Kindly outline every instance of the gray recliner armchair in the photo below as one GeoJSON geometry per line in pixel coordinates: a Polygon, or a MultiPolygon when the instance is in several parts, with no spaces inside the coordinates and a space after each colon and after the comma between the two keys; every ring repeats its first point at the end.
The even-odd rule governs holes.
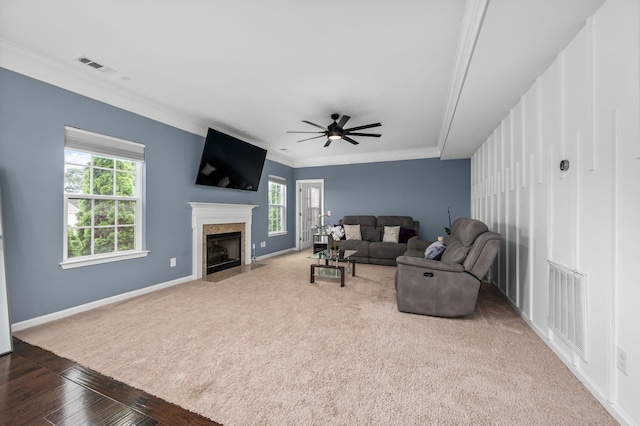
{"type": "Polygon", "coordinates": [[[460,218],[453,223],[450,236],[445,240],[446,249],[439,261],[426,259],[422,257],[401,256],[397,258],[397,269],[395,279],[398,307],[399,311],[404,312],[443,317],[456,317],[468,315],[474,312],[481,281],[492,264],[499,249],[501,235],[489,231],[487,226],[479,220],[460,218]]]}

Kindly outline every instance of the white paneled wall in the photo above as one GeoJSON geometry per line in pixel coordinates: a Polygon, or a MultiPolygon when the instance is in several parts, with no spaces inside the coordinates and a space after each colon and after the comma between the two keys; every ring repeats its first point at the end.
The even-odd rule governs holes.
{"type": "Polygon", "coordinates": [[[608,0],[546,71],[533,84],[472,158],[472,214],[503,236],[502,247],[489,276],[529,323],[600,401],[623,423],[640,424],[640,329],[640,274],[635,264],[640,263],[640,86],[640,0],[608,0]],[[583,359],[553,333],[548,325],[549,283],[548,260],[586,275],[586,352],[583,359]],[[623,373],[615,364],[618,347],[627,352],[627,372],[623,373]],[[564,158],[571,163],[568,171],[560,171],[559,164],[564,158]]]}

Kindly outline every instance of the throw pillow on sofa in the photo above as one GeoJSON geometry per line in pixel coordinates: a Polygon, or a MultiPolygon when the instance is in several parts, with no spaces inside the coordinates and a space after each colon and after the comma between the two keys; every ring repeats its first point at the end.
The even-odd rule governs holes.
{"type": "Polygon", "coordinates": [[[345,225],[347,224],[343,225],[345,233],[346,239],[349,240],[362,240],[361,230],[359,224],[355,225],[345,225]]]}
{"type": "Polygon", "coordinates": [[[425,251],[425,259],[440,260],[442,255],[446,248],[443,242],[437,241],[428,246],[428,247],[425,251]]]}
{"type": "Polygon", "coordinates": [[[398,242],[401,243],[407,243],[410,238],[416,235],[415,231],[414,229],[401,227],[399,233],[399,238],[398,242]]]}
{"type": "Polygon", "coordinates": [[[400,226],[385,226],[384,229],[383,237],[382,242],[389,242],[398,243],[399,240],[400,226]]]}

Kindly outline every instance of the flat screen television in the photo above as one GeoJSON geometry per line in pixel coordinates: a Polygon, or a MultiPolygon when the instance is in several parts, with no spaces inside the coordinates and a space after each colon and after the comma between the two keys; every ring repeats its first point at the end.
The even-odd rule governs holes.
{"type": "Polygon", "coordinates": [[[210,128],[209,127],[195,184],[210,186],[252,191],[257,192],[266,156],[266,150],[210,128]]]}

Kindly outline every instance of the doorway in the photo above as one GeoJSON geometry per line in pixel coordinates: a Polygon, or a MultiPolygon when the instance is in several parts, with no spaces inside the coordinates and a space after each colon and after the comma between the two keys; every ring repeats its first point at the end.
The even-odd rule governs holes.
{"type": "Polygon", "coordinates": [[[314,233],[316,233],[319,226],[322,225],[320,215],[323,211],[324,205],[324,179],[316,180],[300,180],[296,181],[296,190],[297,197],[296,210],[297,208],[296,217],[298,218],[296,226],[296,232],[297,246],[298,250],[303,250],[311,247],[314,233]]]}

